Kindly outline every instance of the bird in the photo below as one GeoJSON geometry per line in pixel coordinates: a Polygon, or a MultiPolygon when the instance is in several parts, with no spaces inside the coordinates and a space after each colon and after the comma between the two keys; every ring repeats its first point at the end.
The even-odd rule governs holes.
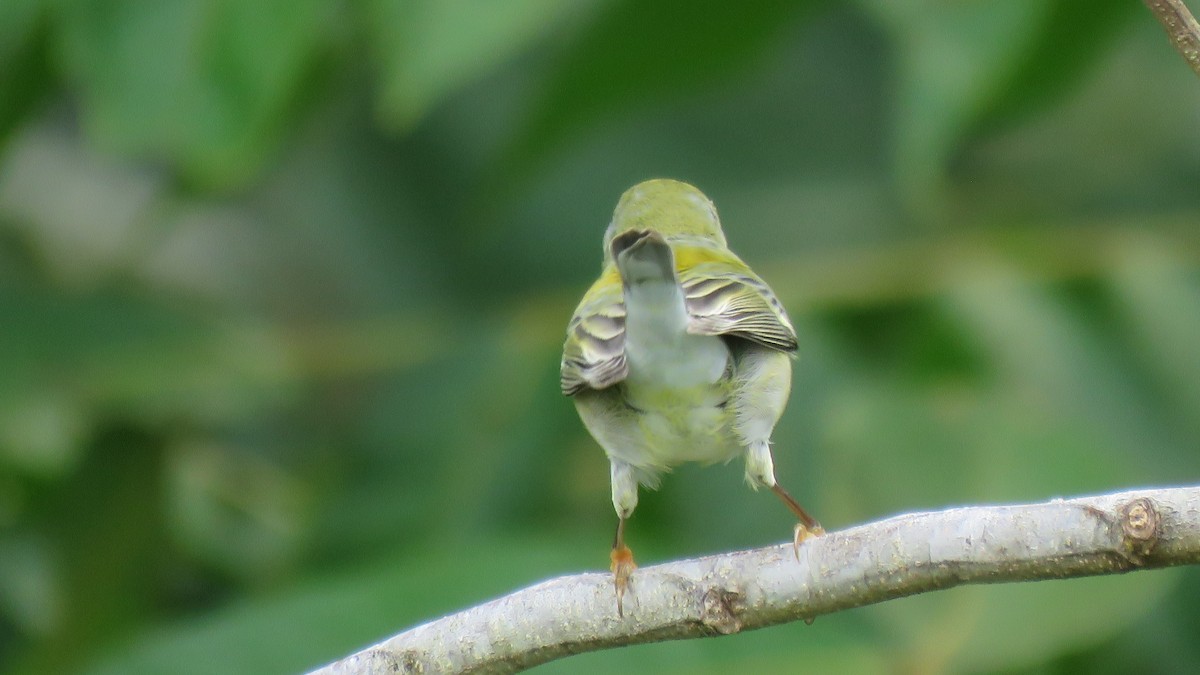
{"type": "Polygon", "coordinates": [[[773,491],[797,518],[792,543],[798,559],[801,542],[824,532],[821,526],[776,480],[770,438],[790,395],[793,358],[798,348],[796,332],[785,310],[770,287],[729,249],[714,205],[699,189],[685,182],[662,178],[637,183],[621,196],[603,238],[603,263],[600,275],[583,296],[569,322],[561,360],[560,381],[562,393],[572,399],[584,425],[609,460],[612,501],[618,520],[610,557],[619,616],[624,616],[623,600],[636,564],[625,540],[626,524],[637,506],[639,486],[656,490],[664,473],[685,462],[708,464],[744,457],[746,482],[754,489],[765,487],[773,491]]]}

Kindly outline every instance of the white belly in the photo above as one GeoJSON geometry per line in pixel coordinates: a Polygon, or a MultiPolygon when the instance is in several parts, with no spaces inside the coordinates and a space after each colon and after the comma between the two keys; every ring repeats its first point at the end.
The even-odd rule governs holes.
{"type": "Polygon", "coordinates": [[[655,487],[660,474],[686,462],[711,463],[727,461],[744,453],[745,448],[734,431],[734,404],[729,399],[731,384],[723,379],[716,383],[664,389],[638,385],[628,381],[604,390],[580,392],[575,398],[575,403],[585,424],[613,462],[627,465],[635,471],[639,484],[655,487]]]}
{"type": "Polygon", "coordinates": [[[659,369],[655,377],[643,379],[631,376],[623,385],[624,404],[637,411],[634,422],[638,426],[629,458],[632,464],[665,469],[686,462],[710,463],[728,460],[740,452],[739,444],[734,441],[732,428],[733,412],[729,399],[730,383],[722,379],[727,352],[718,338],[704,338],[712,340],[720,350],[720,367],[716,368],[712,356],[706,359],[695,359],[690,363],[676,362],[673,368],[659,369]]]}
{"type": "Polygon", "coordinates": [[[688,407],[677,407],[644,411],[639,420],[645,441],[639,449],[640,456],[635,463],[659,469],[667,469],[685,462],[713,463],[727,461],[740,454],[742,448],[734,441],[730,426],[731,416],[726,410],[716,406],[688,407]]]}

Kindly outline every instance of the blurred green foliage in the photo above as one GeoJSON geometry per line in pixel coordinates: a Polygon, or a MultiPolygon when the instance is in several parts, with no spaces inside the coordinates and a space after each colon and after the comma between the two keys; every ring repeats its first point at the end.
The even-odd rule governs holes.
{"type": "MultiPolygon", "coordinates": [[[[793,315],[802,340],[791,405],[775,435],[779,478],[830,527],[951,504],[1016,501],[1200,480],[1200,85],[1138,3],[1022,0],[806,2],[370,0],[358,3],[209,0],[6,0],[0,4],[0,670],[12,673],[300,672],[402,628],[554,575],[604,567],[613,522],[606,463],[557,389],[557,361],[566,317],[598,266],[600,236],[621,190],[645,177],[670,176],[696,182],[720,207],[732,245],[773,285],[793,315]]],[[[1195,569],[936,593],[745,635],[584,655],[545,667],[546,672],[793,672],[1191,673],[1200,670],[1200,577],[1195,569]]],[[[783,541],[791,534],[788,512],[743,485],[740,466],[682,469],[644,499],[628,536],[643,563],[783,541]]]]}

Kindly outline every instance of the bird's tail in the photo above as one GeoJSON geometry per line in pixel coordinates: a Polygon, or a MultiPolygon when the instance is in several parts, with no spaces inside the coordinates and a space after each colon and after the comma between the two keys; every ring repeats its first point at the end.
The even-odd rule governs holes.
{"type": "Polygon", "coordinates": [[[636,286],[647,283],[664,282],[675,284],[676,280],[673,254],[670,246],[661,235],[652,230],[629,230],[613,238],[611,245],[611,252],[626,287],[636,286]]]}

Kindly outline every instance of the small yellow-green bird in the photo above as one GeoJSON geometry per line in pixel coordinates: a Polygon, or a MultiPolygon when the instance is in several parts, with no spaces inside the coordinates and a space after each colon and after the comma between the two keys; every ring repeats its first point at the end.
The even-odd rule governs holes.
{"type": "Polygon", "coordinates": [[[622,195],[603,239],[604,261],[600,277],[585,294],[568,325],[561,364],[562,393],[573,397],[580,417],[610,460],[612,501],[619,519],[611,554],[619,615],[623,615],[623,597],[635,564],[624,539],[625,524],[637,506],[639,485],[656,489],[662,473],[683,462],[715,463],[744,456],[746,478],[752,487],[769,486],[799,519],[794,538],[796,548],[806,536],[822,533],[821,526],[775,481],[770,436],[787,403],[791,385],[791,358],[798,346],[794,328],[772,290],[727,246],[713,203],[695,187],[675,180],[659,179],[639,183],[622,195]]]}

